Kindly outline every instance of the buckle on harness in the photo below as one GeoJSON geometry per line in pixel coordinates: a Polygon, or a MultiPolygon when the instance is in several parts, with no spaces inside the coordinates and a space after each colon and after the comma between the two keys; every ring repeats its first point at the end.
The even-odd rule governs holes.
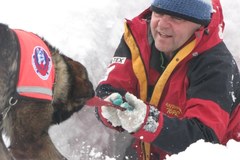
{"type": "Polygon", "coordinates": [[[12,107],[13,106],[17,104],[18,100],[19,99],[15,99],[12,97],[10,97],[9,102],[9,106],[2,111],[1,116],[1,121],[5,119],[8,113],[12,107]]]}

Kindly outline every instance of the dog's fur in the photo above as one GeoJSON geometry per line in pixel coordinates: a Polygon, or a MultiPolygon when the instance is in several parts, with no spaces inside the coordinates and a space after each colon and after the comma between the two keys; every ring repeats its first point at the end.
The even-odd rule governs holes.
{"type": "Polygon", "coordinates": [[[18,74],[18,57],[19,51],[17,39],[13,31],[6,25],[0,23],[0,114],[0,130],[2,135],[3,131],[7,137],[10,137],[10,144],[7,149],[0,134],[0,159],[3,160],[15,159],[20,160],[28,160],[32,159],[41,160],[49,160],[66,159],[55,147],[48,134],[48,130],[50,126],[63,121],[70,117],[75,112],[79,111],[84,105],[86,101],[94,95],[93,84],[89,81],[86,68],[81,64],[60,53],[59,50],[51,46],[46,40],[42,39],[48,47],[51,53],[53,62],[55,69],[55,81],[53,93],[53,101],[44,101],[28,98],[17,98],[18,102],[13,106],[11,108],[7,114],[4,112],[9,105],[9,99],[16,91],[17,78],[18,74]]]}

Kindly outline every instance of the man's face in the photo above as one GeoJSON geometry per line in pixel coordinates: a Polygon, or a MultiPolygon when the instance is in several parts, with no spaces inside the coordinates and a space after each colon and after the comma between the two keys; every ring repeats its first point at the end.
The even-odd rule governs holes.
{"type": "Polygon", "coordinates": [[[155,45],[157,49],[163,52],[168,56],[172,56],[173,52],[175,51],[183,45],[194,33],[201,25],[175,17],[169,15],[163,14],[159,14],[155,12],[152,13],[151,24],[151,30],[153,37],[155,41],[155,45]]]}

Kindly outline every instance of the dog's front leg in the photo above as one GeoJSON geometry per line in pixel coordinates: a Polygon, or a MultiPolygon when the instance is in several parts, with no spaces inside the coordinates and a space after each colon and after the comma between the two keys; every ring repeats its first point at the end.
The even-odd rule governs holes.
{"type": "Polygon", "coordinates": [[[9,150],[13,155],[15,160],[67,160],[56,148],[52,142],[48,134],[40,136],[38,141],[32,142],[33,143],[29,142],[27,144],[23,145],[16,145],[10,146],[9,150]]]}

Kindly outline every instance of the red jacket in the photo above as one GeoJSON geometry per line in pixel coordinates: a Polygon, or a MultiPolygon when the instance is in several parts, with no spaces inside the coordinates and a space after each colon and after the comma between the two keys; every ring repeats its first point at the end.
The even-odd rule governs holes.
{"type": "MultiPolygon", "coordinates": [[[[160,159],[164,158],[164,152],[173,153],[177,153],[186,149],[186,147],[200,139],[215,143],[226,143],[229,138],[234,138],[240,141],[240,137],[237,136],[240,131],[239,116],[239,105],[240,77],[238,68],[235,61],[222,40],[222,33],[224,29],[224,25],[221,6],[218,0],[213,0],[214,11],[211,22],[206,28],[202,28],[196,32],[193,40],[180,49],[169,63],[162,53],[155,48],[149,29],[149,23],[151,11],[148,9],[132,20],[127,20],[125,27],[125,32],[112,60],[108,68],[107,75],[99,84],[96,90],[98,96],[103,97],[117,91],[123,95],[127,90],[132,93],[147,103],[154,105],[160,110],[159,123],[157,131],[153,133],[147,132],[142,128],[137,132],[132,135],[138,140],[134,145],[138,150],[140,159],[146,159],[146,150],[141,150],[142,144],[140,141],[151,143],[151,160],[160,159]]],[[[100,117],[104,124],[109,125],[107,121],[102,117],[100,117]]]]}

